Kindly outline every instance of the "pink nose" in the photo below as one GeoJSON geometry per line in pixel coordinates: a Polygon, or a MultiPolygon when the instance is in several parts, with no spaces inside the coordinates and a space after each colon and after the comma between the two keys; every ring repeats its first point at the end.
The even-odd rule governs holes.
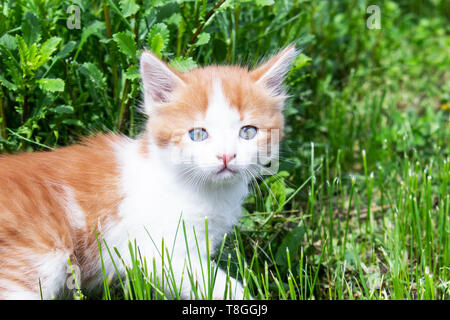
{"type": "Polygon", "coordinates": [[[223,161],[224,165],[227,166],[227,165],[230,161],[236,157],[236,154],[223,154],[221,155],[217,155],[217,157],[218,159],[223,161]]]}

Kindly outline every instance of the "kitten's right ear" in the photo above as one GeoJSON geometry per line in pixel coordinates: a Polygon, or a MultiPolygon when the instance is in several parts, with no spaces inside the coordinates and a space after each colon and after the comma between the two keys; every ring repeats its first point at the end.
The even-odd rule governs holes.
{"type": "Polygon", "coordinates": [[[179,74],[179,73],[172,69],[165,63],[149,51],[144,51],[140,58],[140,71],[143,83],[144,93],[144,101],[146,112],[149,114],[154,105],[164,103],[169,101],[172,93],[178,85],[184,85],[184,83],[179,74]]]}

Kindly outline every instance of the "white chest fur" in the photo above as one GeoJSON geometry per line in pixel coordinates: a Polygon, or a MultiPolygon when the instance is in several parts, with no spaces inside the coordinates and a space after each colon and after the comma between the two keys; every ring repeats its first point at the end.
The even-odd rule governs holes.
{"type": "MultiPolygon", "coordinates": [[[[122,166],[121,187],[125,197],[119,207],[119,221],[112,220],[103,231],[103,235],[108,245],[117,248],[127,263],[129,256],[128,242],[135,240],[148,261],[154,258],[158,259],[162,241],[164,238],[165,247],[174,251],[173,263],[180,265],[184,263],[186,249],[197,251],[197,244],[203,251],[205,247],[205,217],[208,221],[208,232],[211,243],[211,248],[218,246],[221,242],[225,233],[232,231],[232,227],[237,223],[242,211],[241,204],[247,194],[247,182],[243,180],[237,183],[216,187],[199,187],[184,183],[168,169],[167,165],[161,162],[159,158],[147,159],[138,152],[138,146],[136,142],[130,141],[118,152],[122,166]],[[186,228],[186,241],[182,225],[183,221],[186,228]]],[[[108,269],[113,273],[112,264],[108,269]]]]}

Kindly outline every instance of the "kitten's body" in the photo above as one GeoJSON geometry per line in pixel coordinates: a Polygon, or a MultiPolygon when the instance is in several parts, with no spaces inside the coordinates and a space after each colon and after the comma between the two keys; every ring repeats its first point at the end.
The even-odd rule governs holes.
{"type": "MultiPolygon", "coordinates": [[[[87,139],[78,145],[61,148],[52,152],[31,153],[0,157],[0,299],[40,298],[39,281],[41,285],[43,298],[59,297],[67,290],[66,281],[71,272],[67,263],[68,258],[81,272],[78,279],[82,288],[93,289],[102,287],[101,265],[95,229],[111,248],[116,247],[125,261],[129,264],[128,243],[135,239],[143,256],[159,261],[162,238],[167,247],[174,250],[172,265],[178,285],[184,272],[181,296],[189,299],[190,286],[185,268],[187,242],[192,252],[197,252],[196,245],[205,249],[205,218],[208,217],[208,230],[212,248],[216,247],[237,222],[241,214],[241,204],[247,194],[251,166],[250,161],[255,155],[248,152],[250,142],[233,138],[241,127],[250,124],[266,129],[283,128],[280,108],[283,98],[279,86],[290,61],[295,54],[295,49],[289,48],[252,73],[244,69],[233,67],[212,67],[195,70],[187,74],[178,74],[147,52],[141,59],[146,109],[150,118],[145,132],[136,140],[113,134],[106,134],[87,139]],[[209,139],[205,142],[189,141],[185,133],[192,127],[208,128],[209,139]],[[181,219],[185,222],[188,238],[185,242],[183,232],[178,229],[181,219]],[[220,164],[227,168],[227,158],[229,169],[222,173],[215,168],[220,164]]],[[[214,290],[214,297],[223,298],[226,274],[219,271],[214,290]]],[[[107,274],[114,274],[115,270],[108,254],[103,254],[107,274]]],[[[233,298],[242,298],[242,287],[237,281],[234,285],[233,298]]],[[[195,277],[201,277],[200,265],[194,258],[192,262],[195,277]]],[[[122,264],[115,260],[120,272],[124,271],[122,264]]]]}

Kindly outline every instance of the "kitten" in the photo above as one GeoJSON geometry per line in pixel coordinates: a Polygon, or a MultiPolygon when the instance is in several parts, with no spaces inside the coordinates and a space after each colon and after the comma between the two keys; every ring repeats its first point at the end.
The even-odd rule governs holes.
{"type": "MultiPolygon", "coordinates": [[[[181,298],[191,298],[191,286],[186,274],[186,243],[193,257],[197,255],[196,241],[200,248],[205,248],[205,217],[208,217],[208,230],[212,249],[221,243],[225,233],[230,232],[241,216],[241,205],[247,194],[250,179],[259,174],[258,150],[269,149],[263,164],[277,156],[276,147],[280,141],[271,139],[271,131],[283,131],[282,108],[286,97],[281,83],[297,50],[292,45],[252,71],[236,66],[212,66],[197,68],[185,73],[176,72],[150,52],[144,51],[140,59],[140,69],[143,82],[144,108],[148,118],[145,132],[136,140],[110,133],[85,139],[79,144],[48,152],[26,153],[0,157],[0,299],[22,299],[57,298],[67,293],[68,259],[80,272],[78,281],[82,289],[91,290],[102,287],[102,274],[100,256],[95,232],[101,235],[109,248],[117,248],[126,263],[130,263],[128,243],[135,240],[142,254],[150,263],[154,257],[160,265],[158,250],[162,240],[173,253],[172,263],[175,279],[181,287],[181,298]],[[187,233],[187,242],[180,234],[174,239],[181,218],[185,222],[187,233]]],[[[219,270],[213,292],[213,298],[224,298],[226,272],[219,270]]],[[[232,279],[232,298],[243,299],[243,285],[232,279]]],[[[192,257],[192,273],[202,287],[200,263],[192,257]]],[[[103,257],[107,274],[115,274],[114,266],[103,247],[103,257]]],[[[122,274],[125,270],[120,261],[114,261],[122,274]]]]}

